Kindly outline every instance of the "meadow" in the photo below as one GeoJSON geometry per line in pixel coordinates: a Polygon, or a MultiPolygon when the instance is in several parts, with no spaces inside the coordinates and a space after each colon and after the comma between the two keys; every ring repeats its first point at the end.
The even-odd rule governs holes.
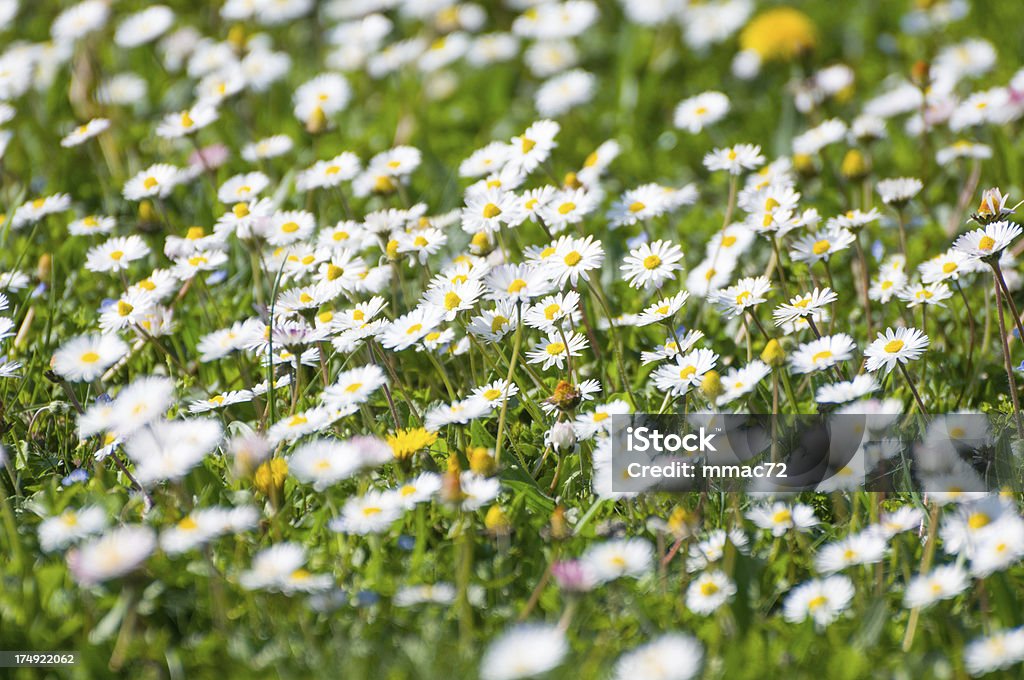
{"type": "MultiPolygon", "coordinates": [[[[74,666],[4,668],[3,677],[184,679],[274,677],[686,680],[690,678],[1015,678],[1024,673],[1023,411],[1024,247],[1018,209],[1024,200],[1024,42],[1016,38],[1024,4],[992,1],[536,0],[291,0],[0,2],[0,650],[78,653],[74,666]],[[623,483],[620,427],[633,413],[710,425],[746,414],[804,414],[857,429],[853,454],[800,486],[753,476],[734,488],[671,492],[623,483]],[[913,444],[882,436],[895,425],[917,428],[913,444]]],[[[777,461],[778,442],[760,448],[750,466],[777,461]]],[[[722,463],[696,450],[686,460],[722,463]]]]}

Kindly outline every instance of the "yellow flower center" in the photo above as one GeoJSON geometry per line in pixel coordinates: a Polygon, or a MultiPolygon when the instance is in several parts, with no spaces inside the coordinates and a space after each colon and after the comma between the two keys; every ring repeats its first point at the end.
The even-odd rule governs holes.
{"type": "Polygon", "coordinates": [[[290,221],[281,225],[281,231],[288,233],[293,233],[299,230],[301,228],[296,222],[290,221]]]}
{"type": "Polygon", "coordinates": [[[564,261],[566,265],[571,267],[577,265],[582,259],[582,255],[578,252],[574,250],[566,255],[564,258],[564,261]]]}
{"type": "Polygon", "coordinates": [[[501,214],[501,210],[498,206],[493,203],[487,203],[483,209],[483,216],[488,219],[494,218],[501,214]]]}
{"type": "Polygon", "coordinates": [[[816,364],[820,361],[828,360],[828,359],[832,358],[833,354],[831,351],[825,350],[814,354],[812,358],[812,363],[816,364]]]}
{"type": "Polygon", "coordinates": [[[527,282],[523,279],[519,278],[510,283],[507,289],[508,292],[513,293],[517,293],[527,286],[527,282]]]}
{"type": "Polygon", "coordinates": [[[491,331],[495,333],[502,329],[508,322],[507,318],[500,315],[496,315],[492,321],[491,326],[491,331]]]}
{"type": "Polygon", "coordinates": [[[531,151],[536,145],[535,141],[523,136],[521,139],[521,143],[522,153],[527,153],[531,151]]]}
{"type": "Polygon", "coordinates": [[[249,215],[250,213],[248,205],[245,203],[240,202],[233,205],[232,211],[235,216],[240,219],[245,217],[249,215]]]}
{"type": "Polygon", "coordinates": [[[828,251],[831,245],[829,241],[824,239],[815,242],[812,247],[812,252],[816,255],[820,255],[828,251]]]}
{"type": "Polygon", "coordinates": [[[445,295],[444,302],[445,309],[450,311],[458,307],[462,303],[462,299],[454,292],[450,292],[445,295]]]}
{"type": "Polygon", "coordinates": [[[110,253],[110,258],[115,261],[120,261],[124,257],[125,253],[120,250],[116,250],[110,253]]]}
{"type": "Polygon", "coordinates": [[[143,186],[147,189],[151,189],[158,185],[158,181],[153,176],[147,176],[143,181],[143,186]]]}
{"type": "Polygon", "coordinates": [[[191,117],[188,111],[181,113],[180,123],[183,128],[190,128],[194,125],[194,121],[191,117]]]}
{"type": "Polygon", "coordinates": [[[408,335],[412,335],[421,331],[423,327],[422,328],[422,324],[417,323],[412,325],[407,329],[406,334],[408,335]]]}
{"type": "Polygon", "coordinates": [[[487,400],[493,400],[497,398],[501,395],[501,391],[494,388],[492,388],[485,391],[482,396],[487,400]]]}
{"type": "Polygon", "coordinates": [[[644,259],[643,264],[644,268],[648,270],[652,270],[658,267],[662,262],[660,258],[656,255],[653,254],[648,256],[644,259]]]}
{"type": "Polygon", "coordinates": [[[567,202],[562,204],[558,207],[558,211],[560,214],[565,215],[571,212],[576,209],[576,204],[572,202],[567,202]]]}
{"type": "Polygon", "coordinates": [[[978,243],[978,247],[980,250],[989,251],[993,249],[995,242],[992,238],[986,235],[980,239],[978,243]]]}
{"type": "Polygon", "coordinates": [[[119,316],[128,316],[135,309],[132,305],[128,303],[123,300],[118,302],[117,309],[119,316]]]}
{"type": "Polygon", "coordinates": [[[685,367],[680,371],[679,376],[682,379],[688,379],[696,373],[696,367],[691,365],[685,367]]]}
{"type": "Polygon", "coordinates": [[[633,201],[628,207],[629,211],[633,213],[637,213],[645,209],[646,205],[639,201],[633,201]]]}
{"type": "Polygon", "coordinates": [[[736,243],[737,239],[735,236],[729,235],[722,238],[721,243],[722,247],[726,247],[727,248],[732,246],[736,243]]]}
{"type": "Polygon", "coordinates": [[[564,343],[558,342],[548,344],[546,348],[546,352],[550,355],[555,356],[559,355],[565,352],[566,347],[564,343]]]}
{"type": "Polygon", "coordinates": [[[84,363],[89,364],[97,363],[100,359],[100,355],[98,353],[91,351],[87,351],[80,356],[80,360],[84,363]]]}
{"type": "Polygon", "coordinates": [[[904,341],[897,339],[889,341],[884,347],[884,351],[888,353],[895,353],[900,351],[905,345],[904,341]]]}

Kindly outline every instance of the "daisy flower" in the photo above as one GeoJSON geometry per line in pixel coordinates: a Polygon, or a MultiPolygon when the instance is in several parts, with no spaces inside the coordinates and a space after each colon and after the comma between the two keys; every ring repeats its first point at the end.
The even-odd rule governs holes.
{"type": "Polygon", "coordinates": [[[581,239],[567,239],[561,242],[554,256],[544,263],[545,270],[559,285],[563,285],[568,281],[572,286],[576,286],[580,277],[585,281],[589,281],[589,271],[600,268],[604,260],[604,251],[600,241],[594,239],[591,235],[581,239]]]}
{"type": "Polygon", "coordinates": [[[302,210],[294,210],[292,211],[281,211],[274,214],[263,227],[262,232],[268,243],[275,246],[283,246],[308,239],[316,226],[316,219],[312,213],[302,210]]]}
{"type": "Polygon", "coordinates": [[[978,209],[971,215],[971,219],[979,224],[984,225],[1002,220],[1009,215],[1014,213],[1016,206],[1012,208],[1007,207],[1008,195],[1002,194],[999,188],[995,187],[984,190],[978,209]]]}
{"type": "Polygon", "coordinates": [[[463,230],[471,234],[485,232],[491,234],[498,232],[503,225],[515,220],[517,200],[515,194],[500,188],[491,188],[481,192],[472,194],[467,197],[466,204],[461,213],[463,230]]]}
{"type": "Polygon", "coordinates": [[[800,623],[810,618],[818,628],[824,628],[836,620],[849,605],[855,592],[852,581],[844,575],[835,575],[822,579],[816,579],[806,582],[795,588],[788,594],[783,604],[783,617],[791,623],[800,623]]]}
{"type": "Polygon", "coordinates": [[[507,383],[503,380],[499,380],[476,388],[472,391],[470,398],[478,400],[486,404],[489,408],[494,409],[498,408],[507,400],[519,393],[519,388],[513,383],[507,383]]]}
{"type": "Polygon", "coordinates": [[[38,528],[38,535],[41,549],[45,552],[53,552],[64,548],[88,536],[99,533],[109,525],[109,519],[105,510],[97,506],[87,506],[79,509],[69,508],[58,515],[46,518],[40,524],[38,528]]]}
{"type": "Polygon", "coordinates": [[[53,371],[70,382],[89,382],[98,378],[111,366],[123,357],[128,351],[128,346],[115,335],[82,335],[64,343],[55,353],[52,360],[53,371]]]}
{"type": "Polygon", "coordinates": [[[244,146],[241,151],[241,155],[243,159],[251,163],[280,156],[285,154],[292,150],[294,144],[291,138],[283,134],[278,134],[249,143],[244,146]]]}
{"type": "Polygon", "coordinates": [[[789,303],[784,303],[772,311],[775,326],[782,326],[789,323],[794,323],[802,319],[820,320],[826,312],[826,307],[838,299],[838,295],[828,287],[820,290],[816,288],[809,293],[792,298],[789,303]]]}
{"type": "Polygon", "coordinates": [[[866,374],[856,375],[851,381],[846,381],[825,385],[819,388],[816,394],[816,402],[824,404],[841,404],[861,399],[877,390],[880,386],[874,376],[866,374]]]}
{"type": "Polygon", "coordinates": [[[561,665],[569,650],[569,646],[563,631],[558,626],[541,624],[521,624],[511,628],[490,643],[482,658],[480,672],[481,680],[515,680],[532,677],[551,671],[561,665]]]}
{"type": "Polygon", "coordinates": [[[351,96],[351,89],[346,79],[339,73],[325,73],[315,77],[299,86],[295,91],[293,98],[293,112],[297,119],[304,123],[308,123],[315,114],[329,117],[343,110],[347,105],[351,96]]]}
{"type": "Polygon", "coordinates": [[[799,503],[792,506],[782,502],[777,502],[771,505],[758,506],[748,511],[747,518],[761,529],[771,530],[773,536],[782,536],[789,530],[805,532],[820,523],[815,516],[813,508],[799,503]]]}
{"type": "Polygon", "coordinates": [[[659,241],[650,244],[646,243],[630,251],[621,267],[625,280],[629,283],[630,287],[647,289],[659,286],[665,280],[674,277],[673,272],[680,270],[683,266],[678,263],[684,256],[679,246],[667,241],[659,241]]]}
{"type": "Polygon", "coordinates": [[[432,305],[421,305],[410,312],[396,319],[383,329],[377,337],[384,348],[400,351],[414,345],[439,325],[445,316],[444,310],[432,305]]]}
{"type": "Polygon", "coordinates": [[[929,284],[941,281],[951,280],[955,281],[959,279],[960,274],[968,273],[977,269],[976,264],[969,256],[958,250],[951,249],[922,263],[917,267],[923,284],[929,284]]]}
{"type": "Polygon", "coordinates": [[[547,117],[559,116],[580,105],[590,101],[597,86],[597,80],[594,75],[581,69],[574,69],[553,77],[543,83],[537,90],[535,96],[535,106],[540,114],[547,117]]]}
{"type": "Polygon", "coordinates": [[[887,545],[884,538],[870,531],[863,531],[820,547],[815,557],[815,566],[818,572],[824,574],[831,574],[845,569],[851,566],[876,563],[881,561],[884,557],[887,545]]]}
{"type": "Polygon", "coordinates": [[[158,197],[166,197],[181,180],[181,170],[173,165],[159,163],[153,165],[138,173],[126,182],[123,191],[124,198],[133,201],[139,201],[145,198],[158,197]]]}
{"type": "Polygon", "coordinates": [[[731,599],[737,591],[736,585],[721,571],[716,570],[703,573],[691,582],[685,596],[687,608],[699,615],[709,615],[731,599]]]}
{"type": "Polygon", "coordinates": [[[720,406],[731,402],[740,397],[753,391],[759,382],[771,373],[771,369],[761,360],[755,359],[742,368],[731,368],[721,380],[725,390],[724,394],[717,399],[716,404],[720,406]]]}
{"type": "Polygon", "coordinates": [[[541,369],[545,370],[555,364],[561,370],[564,365],[566,357],[580,356],[581,351],[589,346],[585,336],[574,331],[565,334],[564,341],[561,333],[550,334],[546,340],[539,343],[531,351],[527,352],[528,363],[542,363],[541,369]]]}
{"type": "Polygon", "coordinates": [[[595,193],[582,188],[561,190],[552,195],[550,199],[538,212],[539,216],[552,233],[560,233],[569,225],[580,222],[597,207],[598,199],[595,193]]]}
{"type": "Polygon", "coordinates": [[[906,275],[902,270],[892,269],[883,269],[873,281],[869,289],[869,299],[885,303],[889,302],[895,294],[905,286],[908,280],[906,275]]]}
{"type": "Polygon", "coordinates": [[[337,408],[351,403],[358,404],[365,402],[374,392],[387,383],[383,370],[375,365],[371,364],[365,366],[344,371],[337,376],[333,384],[325,388],[322,399],[329,405],[337,408]]]}
{"type": "Polygon", "coordinates": [[[89,586],[124,575],[140,566],[155,550],[157,543],[155,532],[149,527],[138,525],[126,525],[114,529],[68,553],[67,560],[69,571],[79,584],[89,586]]]}
{"type": "Polygon", "coordinates": [[[703,657],[703,649],[700,643],[690,635],[679,633],[662,635],[630,652],[623,654],[615,664],[612,677],[616,680],[633,680],[639,678],[647,680],[689,680],[699,674],[703,657]]]}
{"type": "Polygon", "coordinates": [[[913,609],[927,607],[941,600],[953,598],[967,589],[970,584],[970,577],[966,570],[958,565],[944,565],[937,567],[927,574],[920,574],[914,577],[907,585],[903,600],[905,607],[913,609]]]}
{"type": "Polygon", "coordinates": [[[923,187],[922,182],[915,178],[905,178],[899,178],[885,179],[878,182],[876,188],[883,202],[887,205],[891,205],[898,208],[905,205],[920,192],[923,187]]]}
{"type": "Polygon", "coordinates": [[[523,320],[528,326],[552,333],[559,327],[564,325],[563,320],[568,319],[573,326],[578,319],[579,315],[580,296],[578,292],[571,290],[565,293],[559,293],[544,298],[528,308],[523,316],[523,320]]]}
{"type": "Polygon", "coordinates": [[[540,120],[530,125],[521,135],[512,138],[507,148],[506,169],[515,174],[527,175],[546,161],[557,144],[555,138],[560,130],[560,126],[557,122],[550,120],[540,120]]]}
{"type": "Polygon", "coordinates": [[[662,321],[671,319],[682,307],[689,298],[689,292],[683,291],[667,298],[662,299],[655,302],[643,310],[639,315],[636,324],[639,328],[645,326],[662,321]]]}
{"type": "Polygon", "coordinates": [[[722,119],[730,111],[730,101],[726,95],[717,91],[708,91],[682,101],[676,108],[673,117],[675,127],[686,130],[692,134],[700,133],[704,127],[712,125],[722,119]]]}
{"type": "Polygon", "coordinates": [[[897,292],[897,297],[906,303],[908,308],[913,308],[920,305],[933,305],[941,307],[945,307],[943,302],[952,297],[953,293],[949,286],[942,282],[935,282],[930,284],[916,283],[905,287],[897,292]]]}
{"type": "Polygon", "coordinates": [[[878,333],[877,339],[866,348],[864,353],[866,360],[865,368],[870,372],[874,372],[884,368],[886,375],[899,363],[905,364],[919,358],[929,346],[929,337],[915,328],[900,328],[894,330],[888,327],[884,333],[878,333]]]}
{"type": "Polygon", "coordinates": [[[36,222],[49,215],[68,210],[71,204],[71,197],[67,194],[59,193],[49,196],[34,199],[21,204],[15,211],[10,224],[14,230],[36,222]]]}
{"type": "Polygon", "coordinates": [[[823,260],[827,262],[832,255],[848,248],[856,239],[853,233],[845,229],[839,228],[832,228],[824,231],[804,236],[797,240],[790,251],[790,256],[793,260],[805,262],[810,265],[823,260]]]}
{"type": "Polygon", "coordinates": [[[228,407],[228,406],[240,403],[246,403],[252,400],[252,392],[248,390],[236,390],[219,393],[207,399],[194,401],[189,406],[189,413],[197,414],[228,407]]]}
{"type": "Polygon", "coordinates": [[[996,257],[1012,243],[1023,231],[1020,225],[1006,221],[1000,221],[987,224],[983,227],[959,236],[953,244],[953,249],[973,258],[978,258],[987,261],[996,257]]]}
{"type": "Polygon", "coordinates": [[[1024,660],[1024,626],[995,632],[987,636],[972,641],[965,648],[963,653],[965,665],[972,676],[980,676],[999,670],[1006,670],[1024,660]]]}
{"type": "Polygon", "coordinates": [[[652,378],[657,389],[673,396],[681,396],[686,394],[690,389],[699,387],[706,373],[714,368],[719,357],[715,352],[705,348],[698,348],[683,356],[678,356],[674,363],[666,363],[654,371],[652,378]]]}
{"type": "Polygon", "coordinates": [[[717,148],[704,156],[703,163],[709,171],[725,171],[731,175],[738,175],[745,170],[755,169],[764,163],[765,159],[761,152],[761,147],[757,145],[739,144],[728,148],[717,148]]]}
{"type": "Polygon", "coordinates": [[[162,121],[156,128],[156,134],[161,137],[169,139],[179,138],[192,134],[216,121],[219,115],[215,107],[203,103],[197,105],[190,109],[177,113],[172,113],[165,115],[162,121]]]}
{"type": "Polygon", "coordinates": [[[362,462],[351,446],[344,442],[326,439],[318,439],[299,446],[292,453],[288,460],[289,473],[301,482],[312,484],[315,491],[323,491],[329,487],[356,474],[362,466],[362,462]]]}
{"type": "Polygon", "coordinates": [[[110,126],[110,120],[105,118],[94,118],[84,124],[79,126],[72,131],[61,140],[61,146],[66,148],[78,146],[107,130],[110,126]]]}
{"type": "Polygon", "coordinates": [[[798,374],[804,374],[827,369],[852,357],[856,346],[852,338],[846,334],[827,335],[808,343],[803,344],[794,352],[790,355],[789,360],[793,371],[798,374]]]}
{"type": "Polygon", "coordinates": [[[296,178],[296,191],[306,191],[337,186],[344,182],[354,179],[359,173],[361,169],[361,163],[359,158],[356,154],[346,151],[328,160],[318,161],[309,168],[300,172],[296,178]]]}
{"type": "Polygon", "coordinates": [[[654,550],[649,542],[639,538],[626,538],[607,541],[591,545],[579,559],[589,569],[598,584],[605,583],[624,577],[638,578],[649,572],[653,567],[654,550]]]}
{"type": "Polygon", "coordinates": [[[659,216],[668,210],[670,206],[665,188],[655,184],[646,184],[639,187],[625,191],[612,205],[607,214],[610,229],[616,229],[623,226],[630,226],[639,222],[659,216]]]}
{"type": "Polygon", "coordinates": [[[219,187],[217,198],[223,203],[233,204],[255,200],[258,196],[270,183],[269,179],[263,172],[251,172],[233,176],[227,180],[219,187]]]}
{"type": "Polygon", "coordinates": [[[70,234],[75,236],[97,234],[108,234],[113,231],[116,226],[116,220],[114,217],[99,215],[89,215],[82,218],[75,220],[68,225],[68,230],[70,234]]]}
{"type": "Polygon", "coordinates": [[[707,299],[717,306],[720,312],[729,317],[739,316],[745,311],[767,301],[767,295],[771,289],[770,281],[764,276],[742,278],[734,285],[710,294],[707,299]]]}

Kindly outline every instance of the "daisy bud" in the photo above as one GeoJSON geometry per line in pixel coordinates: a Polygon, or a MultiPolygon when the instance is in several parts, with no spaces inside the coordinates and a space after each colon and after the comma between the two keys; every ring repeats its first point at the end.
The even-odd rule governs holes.
{"type": "Polygon", "coordinates": [[[326,129],[328,121],[326,116],[322,108],[316,105],[306,122],[306,131],[311,134],[318,134],[322,132],[326,129]]]}
{"type": "Polygon", "coordinates": [[[469,461],[470,470],[479,475],[488,476],[494,473],[496,469],[494,457],[491,451],[484,447],[477,447],[469,449],[467,453],[467,457],[469,461]]]}
{"type": "Polygon", "coordinates": [[[279,506],[285,480],[288,473],[288,464],[283,458],[275,458],[261,464],[256,470],[253,481],[254,486],[256,490],[269,498],[275,507],[279,506]]]}
{"type": "Polygon", "coordinates": [[[565,515],[565,508],[560,505],[556,507],[551,516],[550,525],[550,535],[553,540],[563,540],[569,537],[570,531],[565,515]]]}
{"type": "Polygon", "coordinates": [[[781,367],[785,362],[786,357],[785,353],[777,339],[772,338],[766,345],[760,356],[763,361],[770,366],[775,367],[781,367]]]}
{"type": "Polygon", "coordinates": [[[842,175],[847,179],[855,181],[863,179],[868,173],[868,166],[863,154],[858,150],[852,149],[847,152],[842,161],[840,170],[842,175]]]}
{"type": "Polygon", "coordinates": [[[399,255],[398,250],[400,244],[397,240],[393,239],[389,240],[385,247],[385,253],[389,260],[394,260],[398,259],[399,255]]]}
{"type": "Polygon", "coordinates": [[[229,30],[227,38],[227,42],[232,45],[235,50],[239,52],[243,51],[247,42],[247,38],[245,28],[242,24],[234,24],[229,30]]]}
{"type": "Polygon", "coordinates": [[[563,182],[564,188],[569,189],[577,189],[582,188],[582,184],[579,180],[575,172],[568,172],[565,176],[563,182]]]}
{"type": "Polygon", "coordinates": [[[493,245],[487,233],[482,231],[473,235],[470,243],[473,254],[483,256],[489,254],[493,249],[493,245]]]}
{"type": "Polygon", "coordinates": [[[139,203],[139,218],[140,222],[148,224],[157,222],[157,216],[151,201],[144,200],[139,203]]]}
{"type": "Polygon", "coordinates": [[[576,444],[576,434],[573,426],[570,422],[562,421],[555,424],[549,431],[546,436],[547,442],[554,450],[563,452],[570,451],[576,444]]]}
{"type": "Polygon", "coordinates": [[[52,271],[52,258],[50,254],[44,254],[40,256],[37,265],[37,270],[36,274],[39,281],[43,283],[49,283],[52,271]]]}
{"type": "Polygon", "coordinates": [[[696,525],[696,519],[693,514],[681,506],[677,506],[670,515],[667,522],[668,528],[673,535],[679,537],[689,537],[693,532],[696,525]]]}
{"type": "Polygon", "coordinates": [[[725,392],[719,373],[714,370],[710,370],[705,375],[701,383],[701,390],[705,397],[713,403],[720,396],[725,392]]]}
{"type": "Polygon", "coordinates": [[[442,485],[440,493],[442,501],[451,504],[460,504],[464,498],[464,494],[461,487],[460,468],[457,457],[453,455],[448,458],[448,468],[442,480],[442,485]]]}
{"type": "Polygon", "coordinates": [[[805,177],[814,177],[817,173],[817,169],[814,164],[813,158],[807,154],[794,154],[792,159],[793,165],[799,174],[805,177]]]}
{"type": "Polygon", "coordinates": [[[918,60],[911,66],[911,78],[914,83],[919,86],[928,84],[929,74],[931,68],[928,62],[924,60],[918,60]]]}
{"type": "Polygon", "coordinates": [[[486,514],[484,521],[485,526],[488,531],[495,534],[503,534],[508,533],[511,524],[507,515],[498,504],[491,506],[486,514]]]}

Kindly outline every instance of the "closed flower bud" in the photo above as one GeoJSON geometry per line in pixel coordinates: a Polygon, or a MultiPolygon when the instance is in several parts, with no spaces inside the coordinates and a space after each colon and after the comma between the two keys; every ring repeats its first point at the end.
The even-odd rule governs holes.
{"type": "Polygon", "coordinates": [[[139,203],[139,220],[143,223],[153,223],[157,221],[157,216],[155,210],[151,201],[147,200],[144,200],[139,203]]]}
{"type": "Polygon", "coordinates": [[[560,505],[556,507],[551,516],[550,525],[550,535],[553,540],[563,540],[570,535],[570,529],[565,514],[565,508],[560,505]]]}
{"type": "Polygon", "coordinates": [[[817,174],[817,169],[811,156],[807,154],[794,154],[792,158],[793,165],[799,174],[806,177],[811,177],[817,174]]]}
{"type": "Polygon", "coordinates": [[[323,110],[320,106],[316,106],[311,113],[306,123],[306,131],[311,134],[318,134],[324,131],[327,127],[328,122],[325,114],[323,110]]]}
{"type": "Polygon", "coordinates": [[[448,468],[443,477],[440,494],[442,501],[452,504],[460,504],[464,498],[464,494],[461,487],[461,481],[460,476],[461,472],[457,457],[453,455],[448,458],[448,468]]]}
{"type": "Polygon", "coordinates": [[[701,391],[708,400],[713,402],[724,393],[724,388],[722,384],[720,375],[717,371],[711,370],[705,374],[701,383],[701,391]]]}
{"type": "Polygon", "coordinates": [[[850,180],[860,180],[867,176],[868,170],[867,162],[863,154],[858,150],[852,149],[847,152],[842,161],[841,166],[841,174],[846,178],[850,180]]]}
{"type": "Polygon", "coordinates": [[[493,245],[488,235],[484,230],[473,235],[470,244],[473,254],[482,256],[490,253],[493,249],[493,245]]]}
{"type": "Polygon", "coordinates": [[[493,474],[496,469],[494,457],[491,451],[483,447],[470,448],[467,453],[467,457],[469,461],[469,466],[471,471],[479,475],[486,476],[493,474]]]}
{"type": "Polygon", "coordinates": [[[564,452],[571,451],[576,444],[577,439],[575,429],[571,422],[562,421],[555,424],[548,432],[546,436],[547,444],[557,451],[564,452]]]}
{"type": "Polygon", "coordinates": [[[484,523],[487,530],[496,534],[508,532],[511,524],[507,515],[500,506],[496,504],[490,507],[485,517],[484,523]]]}
{"type": "Polygon", "coordinates": [[[275,458],[261,464],[256,470],[253,481],[254,486],[257,491],[270,498],[275,507],[279,505],[284,483],[288,473],[288,464],[283,458],[275,458]]]}
{"type": "Polygon", "coordinates": [[[242,24],[233,24],[229,30],[227,38],[227,42],[237,51],[239,52],[243,51],[247,42],[246,30],[242,24]]]}
{"type": "Polygon", "coordinates": [[[928,62],[923,60],[917,60],[911,68],[911,78],[914,83],[919,86],[926,85],[929,79],[929,73],[931,68],[928,62]]]}
{"type": "Polygon", "coordinates": [[[763,361],[770,366],[775,367],[779,367],[783,365],[786,357],[785,353],[777,339],[772,338],[766,345],[760,356],[763,361]]]}
{"type": "Polygon", "coordinates": [[[44,254],[39,257],[37,265],[37,277],[40,282],[45,283],[49,283],[52,271],[52,258],[50,254],[44,254]]]}
{"type": "Polygon", "coordinates": [[[579,180],[575,172],[568,172],[565,176],[563,181],[565,189],[577,189],[582,188],[582,184],[579,180]]]}

